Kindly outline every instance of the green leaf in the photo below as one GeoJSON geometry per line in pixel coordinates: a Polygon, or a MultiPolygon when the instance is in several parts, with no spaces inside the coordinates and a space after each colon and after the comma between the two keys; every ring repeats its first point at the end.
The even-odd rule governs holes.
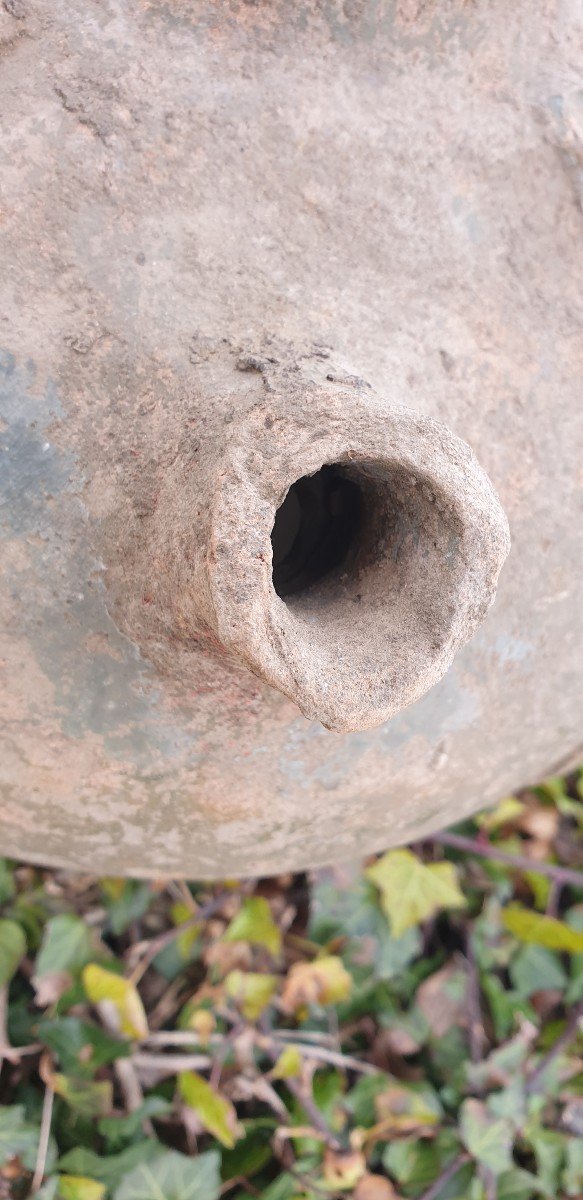
{"type": "Polygon", "coordinates": [[[491,1116],[483,1103],[475,1099],[468,1099],[462,1104],[461,1113],[460,1131],[464,1144],[474,1159],[497,1176],[510,1169],[512,1165],[512,1156],[513,1134],[508,1122],[491,1116]]]}
{"type": "Polygon", "coordinates": [[[93,963],[85,967],[82,976],[84,989],[91,1003],[96,1005],[104,1001],[110,1002],[115,1009],[119,1022],[120,1032],[131,1038],[142,1039],[146,1037],[148,1032],[147,1019],[139,993],[132,982],[93,963]]]}
{"type": "Polygon", "coordinates": [[[583,932],[574,929],[565,923],[555,918],[531,911],[518,904],[512,904],[502,911],[502,921],[506,929],[522,941],[535,944],[551,950],[578,953],[583,952],[583,932]]]}
{"type": "Polygon", "coordinates": [[[0,919],[0,987],[10,982],[26,952],[26,938],[21,926],[14,921],[6,919],[0,919]]]}
{"type": "Polygon", "coordinates": [[[162,1154],[164,1150],[160,1143],[149,1139],[129,1147],[118,1154],[106,1156],[100,1156],[93,1151],[84,1147],[79,1147],[67,1153],[59,1160],[58,1167],[67,1173],[88,1176],[103,1182],[110,1188],[123,1181],[126,1177],[137,1165],[151,1162],[162,1154]]]}
{"type": "Polygon", "coordinates": [[[579,1197],[583,1192],[583,1137],[568,1139],[566,1150],[566,1161],[562,1179],[563,1186],[568,1196],[579,1197]]]}
{"type": "Polygon", "coordinates": [[[256,1118],[244,1122],[244,1136],[232,1150],[225,1150],[222,1155],[222,1165],[221,1170],[222,1178],[226,1181],[238,1178],[249,1179],[258,1173],[273,1157],[273,1151],[271,1141],[277,1128],[276,1122],[271,1118],[256,1118]]]}
{"type": "Polygon", "coordinates": [[[96,1081],[68,1076],[61,1073],[55,1073],[52,1080],[54,1090],[68,1105],[82,1116],[90,1118],[103,1115],[112,1109],[112,1084],[109,1080],[96,1081]]]}
{"type": "Polygon", "coordinates": [[[554,1197],[557,1193],[559,1186],[561,1172],[565,1158],[566,1136],[555,1132],[533,1125],[526,1130],[526,1136],[534,1151],[537,1165],[537,1173],[543,1185],[554,1197]]]}
{"type": "Polygon", "coordinates": [[[0,906],[13,898],[16,891],[12,864],[7,858],[0,858],[0,906]]]}
{"type": "Polygon", "coordinates": [[[411,927],[417,925],[442,909],[465,907],[466,901],[458,886],[456,870],[453,864],[448,862],[426,865],[408,849],[390,850],[376,863],[365,872],[367,876],[380,890],[382,907],[390,921],[394,936],[398,937],[411,927]]]}
{"type": "Polygon", "coordinates": [[[133,921],[141,919],[147,911],[151,901],[153,893],[148,884],[131,880],[124,880],[122,886],[117,892],[115,888],[108,890],[105,879],[101,884],[105,894],[109,897],[108,910],[108,927],[117,936],[124,932],[133,921]]]}
{"type": "Polygon", "coordinates": [[[378,1074],[362,1076],[351,1090],[345,1100],[346,1109],[353,1114],[355,1124],[370,1129],[377,1121],[376,1102],[379,1095],[386,1090],[389,1077],[385,1074],[379,1072],[378,1074]]]}
{"type": "MultiPolygon", "coordinates": [[[[26,1169],[33,1171],[37,1160],[39,1137],[39,1128],[26,1121],[23,1106],[11,1106],[9,1107],[0,1107],[0,1167],[4,1166],[12,1157],[18,1156],[26,1169]]],[[[48,1173],[55,1164],[56,1155],[54,1140],[50,1137],[46,1161],[46,1169],[48,1173]]]]}
{"type": "Polygon", "coordinates": [[[428,1142],[417,1137],[392,1140],[384,1150],[382,1158],[383,1165],[390,1175],[402,1187],[415,1196],[427,1190],[440,1174],[460,1153],[460,1143],[451,1131],[445,1131],[432,1140],[428,1142]]]}
{"type": "Polygon", "coordinates": [[[131,1053],[131,1047],[127,1042],[111,1036],[89,1022],[73,1016],[66,1016],[57,1019],[41,1021],[38,1027],[38,1037],[56,1056],[63,1072],[83,1076],[92,1077],[99,1068],[131,1053]]]}
{"type": "Polygon", "coordinates": [[[114,1191],[114,1200],[218,1200],[221,1184],[219,1167],[221,1158],[216,1151],[207,1152],[192,1158],[172,1150],[168,1150],[153,1161],[136,1167],[114,1191]]]}
{"type": "Polygon", "coordinates": [[[244,1016],[250,1021],[255,1021],[270,1003],[277,989],[278,983],[278,977],[270,974],[246,973],[239,970],[234,970],[229,973],[225,980],[226,994],[238,1004],[244,1016]]]}
{"type": "Polygon", "coordinates": [[[60,1175],[59,1180],[59,1191],[61,1200],[103,1200],[107,1187],[102,1183],[87,1177],[70,1175],[60,1175]]]}
{"type": "Polygon", "coordinates": [[[63,971],[74,973],[84,966],[93,953],[91,933],[84,921],[72,914],[66,913],[51,918],[46,925],[40,950],[35,965],[35,977],[39,979],[45,975],[63,971]]]}
{"type": "Polygon", "coordinates": [[[126,1143],[135,1140],[142,1140],[144,1136],[143,1123],[146,1118],[157,1117],[170,1114],[172,1107],[171,1103],[160,1096],[155,1094],[149,1094],[138,1108],[124,1115],[108,1116],[98,1120],[98,1130],[102,1137],[106,1140],[108,1152],[114,1152],[122,1149],[126,1143]]]}
{"type": "Polygon", "coordinates": [[[272,916],[270,907],[266,899],[262,897],[248,897],[244,902],[240,910],[233,919],[225,932],[224,937],[226,941],[246,941],[253,945],[264,946],[272,956],[277,957],[281,950],[281,933],[272,916]]]}
{"type": "Polygon", "coordinates": [[[231,1103],[212,1088],[203,1077],[192,1071],[181,1073],[178,1078],[178,1090],[185,1103],[195,1111],[203,1126],[227,1148],[232,1149],[236,1140],[243,1135],[243,1128],[238,1124],[235,1111],[231,1103]]]}
{"type": "Polygon", "coordinates": [[[496,1200],[531,1200],[535,1196],[549,1194],[539,1180],[531,1173],[516,1167],[501,1175],[497,1181],[496,1200]]]}
{"type": "Polygon", "coordinates": [[[512,982],[520,997],[527,998],[544,989],[564,990],[568,982],[566,973],[557,955],[544,948],[533,944],[523,947],[509,965],[509,971],[512,982]]]}
{"type": "Polygon", "coordinates": [[[501,827],[514,821],[523,812],[525,807],[524,803],[512,796],[509,796],[499,802],[494,809],[487,809],[481,813],[476,818],[476,823],[480,829],[486,830],[488,832],[493,832],[501,827]]]}

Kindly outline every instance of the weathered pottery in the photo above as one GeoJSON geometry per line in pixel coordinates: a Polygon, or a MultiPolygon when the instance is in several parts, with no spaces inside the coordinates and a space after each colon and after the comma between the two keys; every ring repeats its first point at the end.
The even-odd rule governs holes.
{"type": "Polygon", "coordinates": [[[0,2],[0,718],[0,851],[90,872],[207,877],[269,873],[347,858],[419,837],[574,759],[582,743],[583,369],[581,242],[583,194],[583,11],[576,0],[477,0],[27,0],[0,2]]]}

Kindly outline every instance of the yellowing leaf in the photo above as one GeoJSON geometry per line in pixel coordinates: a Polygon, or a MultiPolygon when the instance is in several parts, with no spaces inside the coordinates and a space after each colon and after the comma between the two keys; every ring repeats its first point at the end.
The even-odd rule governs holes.
{"type": "Polygon", "coordinates": [[[93,1005],[106,1001],[113,1005],[119,1022],[120,1032],[131,1038],[142,1039],[146,1037],[148,1032],[147,1019],[139,993],[133,983],[96,964],[89,964],[82,972],[83,985],[88,998],[93,1005]]]}
{"type": "Polygon", "coordinates": [[[197,1033],[201,1043],[204,1046],[208,1044],[210,1038],[216,1027],[216,1021],[214,1016],[210,1010],[202,1007],[193,1010],[188,1017],[187,1027],[197,1033]]]}
{"type": "Polygon", "coordinates": [[[307,963],[301,962],[292,966],[285,982],[282,998],[282,1007],[289,1012],[296,1012],[313,1004],[325,1005],[338,1003],[348,998],[352,987],[352,978],[345,968],[340,958],[336,956],[326,956],[307,963]]]}
{"type": "Polygon", "coordinates": [[[100,885],[103,892],[109,900],[114,902],[120,900],[124,891],[126,883],[125,879],[121,877],[105,877],[100,880],[100,885]]]}
{"type": "Polygon", "coordinates": [[[476,822],[480,828],[490,832],[494,831],[511,822],[521,815],[525,807],[524,803],[512,796],[504,798],[494,809],[487,810],[476,817],[476,822]]]}
{"type": "Polygon", "coordinates": [[[458,886],[456,870],[453,864],[448,862],[425,865],[410,851],[406,849],[388,851],[381,859],[366,871],[366,876],[380,889],[382,906],[391,923],[391,929],[395,937],[399,937],[409,929],[443,909],[465,907],[466,901],[458,886]]]}
{"type": "Polygon", "coordinates": [[[275,1080],[280,1079],[284,1079],[297,1077],[301,1073],[302,1059],[300,1053],[296,1046],[288,1045],[279,1056],[271,1073],[271,1078],[275,1080]]]}
{"type": "Polygon", "coordinates": [[[9,982],[16,971],[26,951],[26,938],[21,926],[12,920],[2,919],[0,923],[0,987],[9,982]]]}
{"type": "Polygon", "coordinates": [[[59,1175],[58,1193],[62,1200],[102,1200],[106,1193],[106,1185],[88,1177],[71,1175],[59,1175]]]}
{"type": "Polygon", "coordinates": [[[375,1106],[379,1124],[374,1128],[379,1135],[382,1130],[384,1136],[395,1133],[417,1133],[421,1136],[428,1127],[436,1125],[442,1116],[442,1112],[436,1097],[429,1092],[419,1091],[396,1082],[376,1097],[375,1106]]]}
{"type": "Polygon", "coordinates": [[[249,897],[244,902],[240,910],[230,923],[224,935],[226,941],[246,941],[254,945],[264,946],[275,958],[279,955],[281,948],[281,934],[273,919],[268,901],[261,897],[249,897]]]}
{"type": "Polygon", "coordinates": [[[269,1004],[277,988],[278,978],[274,975],[255,973],[246,973],[239,970],[232,970],[224,981],[227,995],[237,1002],[244,1016],[251,1021],[255,1021],[269,1004]]]}
{"type": "MultiPolygon", "coordinates": [[[[199,924],[189,925],[183,932],[179,932],[176,939],[176,943],[181,959],[186,962],[189,959],[192,948],[198,938],[201,928],[199,924]]],[[[171,915],[173,923],[179,927],[183,924],[191,921],[193,917],[193,909],[183,902],[177,902],[171,906],[171,915]]]]}
{"type": "Polygon", "coordinates": [[[83,1116],[89,1118],[106,1115],[112,1108],[113,1099],[111,1082],[107,1080],[98,1081],[82,1078],[73,1078],[60,1073],[53,1073],[52,1078],[52,1088],[59,1095],[75,1110],[83,1116]]]}
{"type": "Polygon", "coordinates": [[[506,929],[522,941],[545,947],[552,950],[579,953],[583,952],[583,933],[552,917],[525,909],[517,904],[512,904],[502,910],[502,921],[506,929]]]}
{"type": "Polygon", "coordinates": [[[366,1172],[366,1162],[363,1154],[359,1150],[337,1151],[327,1149],[324,1156],[323,1167],[323,1178],[328,1188],[335,1190],[352,1191],[359,1180],[366,1172]]]}
{"type": "Polygon", "coordinates": [[[232,1149],[236,1140],[243,1135],[244,1131],[237,1121],[236,1114],[232,1104],[212,1088],[204,1078],[195,1072],[182,1072],[177,1079],[179,1092],[186,1104],[195,1111],[202,1125],[226,1147],[232,1149]]]}

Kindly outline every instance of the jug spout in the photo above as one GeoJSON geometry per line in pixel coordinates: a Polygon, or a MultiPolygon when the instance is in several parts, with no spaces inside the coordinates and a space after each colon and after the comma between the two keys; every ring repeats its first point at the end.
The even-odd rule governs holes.
{"type": "Polygon", "coordinates": [[[158,528],[158,542],[166,538],[166,580],[176,591],[173,602],[182,632],[202,625],[220,647],[297,704],[305,716],[337,731],[362,730],[382,723],[424,694],[446,671],[459,647],[471,636],[493,601],[498,575],[509,548],[508,522],[493,488],[469,447],[443,425],[374,392],[357,377],[310,379],[301,372],[272,372],[261,395],[242,415],[210,429],[201,471],[178,469],[165,490],[172,512],[158,528]]]}

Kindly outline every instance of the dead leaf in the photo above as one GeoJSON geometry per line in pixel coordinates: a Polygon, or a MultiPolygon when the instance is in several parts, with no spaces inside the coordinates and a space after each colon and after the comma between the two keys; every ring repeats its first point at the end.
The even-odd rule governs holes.
{"type": "Polygon", "coordinates": [[[366,1173],[358,1182],[353,1194],[353,1200],[400,1200],[400,1196],[395,1191],[392,1185],[388,1179],[384,1177],[366,1173]]]}
{"type": "Polygon", "coordinates": [[[421,1012],[427,1023],[434,1038],[443,1037],[454,1025],[467,1027],[467,1003],[465,994],[466,982],[465,972],[454,963],[450,962],[423,981],[417,990],[415,998],[417,1007],[421,1012]]]}
{"type": "Polygon", "coordinates": [[[35,1005],[40,1008],[45,1008],[54,1004],[72,987],[73,979],[70,973],[66,969],[47,973],[39,977],[35,975],[32,980],[35,991],[35,1005]]]}
{"type": "Polygon", "coordinates": [[[314,1004],[324,1005],[337,1003],[348,998],[352,987],[352,978],[344,967],[341,959],[335,956],[326,956],[308,963],[300,962],[292,966],[285,982],[282,997],[282,1008],[288,1012],[297,1012],[314,1004]]]}

